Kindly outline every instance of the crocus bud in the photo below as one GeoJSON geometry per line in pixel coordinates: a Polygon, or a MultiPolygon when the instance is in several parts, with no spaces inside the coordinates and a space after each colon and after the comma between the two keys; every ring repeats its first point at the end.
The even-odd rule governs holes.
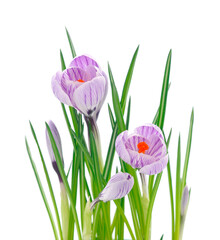
{"type": "Polygon", "coordinates": [[[83,55],[77,57],[73,59],[68,68],[62,72],[58,72],[53,76],[52,81],[52,89],[54,94],[62,103],[66,104],[75,108],[80,112],[86,117],[96,120],[98,116],[101,107],[106,97],[108,85],[107,84],[107,77],[105,73],[101,69],[95,60],[87,56],[83,55]]]}
{"type": "Polygon", "coordinates": [[[181,216],[184,216],[186,213],[188,205],[189,199],[189,191],[187,185],[186,185],[183,191],[181,202],[181,216]]]}
{"type": "Polygon", "coordinates": [[[96,203],[97,203],[100,201],[106,202],[108,201],[122,198],[130,192],[134,184],[134,180],[132,176],[129,174],[120,172],[111,177],[111,178],[104,189],[102,191],[97,198],[92,201],[90,208],[93,209],[96,203]]]}
{"type": "MultiPolygon", "coordinates": [[[[61,139],[59,133],[54,123],[50,120],[48,123],[49,126],[54,139],[59,152],[61,158],[64,165],[62,150],[61,141],[61,139]]],[[[55,157],[52,146],[47,129],[46,130],[46,139],[48,151],[52,162],[52,165],[54,169],[57,174],[60,181],[61,183],[62,181],[62,179],[57,165],[55,157]]]]}

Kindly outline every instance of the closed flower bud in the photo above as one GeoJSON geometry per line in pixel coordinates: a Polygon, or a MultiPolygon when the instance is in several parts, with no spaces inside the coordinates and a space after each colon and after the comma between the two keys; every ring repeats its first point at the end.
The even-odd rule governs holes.
{"type": "Polygon", "coordinates": [[[183,191],[181,202],[181,216],[184,216],[186,213],[188,205],[189,199],[189,191],[187,185],[186,185],[183,191]]]}
{"type": "MultiPolygon", "coordinates": [[[[59,133],[54,123],[50,120],[48,123],[49,126],[54,139],[59,152],[61,158],[64,165],[62,150],[61,141],[61,139],[59,133]]],[[[52,162],[52,165],[54,169],[57,174],[60,181],[61,183],[62,181],[62,179],[57,165],[55,157],[52,146],[47,129],[46,130],[46,139],[48,151],[52,162]]]]}
{"type": "Polygon", "coordinates": [[[130,192],[134,184],[134,180],[132,176],[129,174],[120,172],[111,177],[111,178],[104,189],[102,191],[99,195],[91,204],[90,208],[93,209],[96,203],[97,203],[100,201],[106,202],[108,201],[122,198],[130,192]]]}

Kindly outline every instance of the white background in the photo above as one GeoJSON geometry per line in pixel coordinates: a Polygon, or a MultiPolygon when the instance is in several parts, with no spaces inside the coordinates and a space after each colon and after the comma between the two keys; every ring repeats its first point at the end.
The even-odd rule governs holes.
{"type": "MultiPolygon", "coordinates": [[[[175,167],[177,142],[179,131],[182,137],[182,160],[184,158],[191,108],[195,108],[195,120],[187,183],[192,190],[183,239],[219,239],[219,229],[220,199],[219,194],[219,169],[220,165],[219,152],[220,117],[219,113],[220,45],[219,25],[220,19],[218,2],[210,1],[152,1],[100,1],[96,0],[90,1],[22,1],[2,1],[0,8],[0,67],[1,71],[0,106],[0,210],[0,239],[53,239],[53,232],[25,149],[24,136],[28,138],[34,158],[45,185],[40,159],[30,132],[28,120],[32,120],[45,156],[57,198],[59,197],[59,187],[57,178],[51,167],[49,156],[45,147],[44,122],[52,118],[61,132],[66,168],[71,160],[71,144],[59,102],[52,94],[50,83],[52,75],[60,69],[59,49],[62,48],[67,65],[72,60],[65,32],[65,26],[68,28],[78,54],[86,53],[94,57],[107,73],[107,61],[110,62],[117,86],[120,94],[132,54],[139,43],[140,48],[131,86],[132,105],[130,129],[151,121],[158,106],[165,63],[170,47],[173,51],[167,112],[165,123],[165,134],[172,126],[173,130],[170,151],[172,174],[175,181],[175,167]]],[[[164,232],[164,240],[170,239],[171,225],[169,192],[166,170],[164,172],[153,211],[152,240],[158,240],[164,232]]],[[[100,128],[104,157],[107,150],[111,129],[108,119],[107,102],[111,102],[110,90],[98,122],[100,128]]],[[[115,157],[115,165],[119,164],[115,157]]]]}

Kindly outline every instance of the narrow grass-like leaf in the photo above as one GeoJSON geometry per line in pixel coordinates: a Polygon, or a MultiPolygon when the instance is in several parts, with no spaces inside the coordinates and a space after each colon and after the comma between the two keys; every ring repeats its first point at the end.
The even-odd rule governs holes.
{"type": "Polygon", "coordinates": [[[85,156],[88,161],[89,167],[91,168],[89,168],[92,172],[93,174],[94,172],[93,161],[91,157],[89,152],[88,151],[86,147],[83,143],[81,139],[77,136],[75,132],[71,129],[71,134],[75,139],[77,143],[82,150],[85,155],[85,156]]]}
{"type": "Polygon", "coordinates": [[[115,123],[114,117],[110,106],[108,103],[108,109],[110,121],[111,123],[112,129],[114,129],[115,123]]]}
{"type": "Polygon", "coordinates": [[[128,130],[129,129],[130,117],[131,103],[131,96],[129,99],[127,112],[126,125],[126,129],[128,130]]]}
{"type": "MultiPolygon", "coordinates": [[[[168,159],[167,168],[168,179],[169,187],[170,196],[171,208],[171,214],[172,230],[172,240],[174,240],[174,224],[175,226],[174,217],[174,199],[173,192],[172,179],[171,170],[170,163],[170,159],[168,159]]],[[[172,129],[171,129],[169,134],[167,144],[167,149],[168,147],[172,131],[172,129]]]]}
{"type": "Polygon", "coordinates": [[[111,83],[112,95],[113,105],[116,117],[117,125],[118,125],[119,133],[127,129],[126,128],[123,118],[122,110],[120,105],[118,93],[117,88],[116,88],[114,80],[111,69],[109,64],[108,63],[108,67],[110,82],[111,83]]]}
{"type": "Polygon", "coordinates": [[[26,137],[25,139],[26,147],[29,157],[34,173],[42,196],[46,209],[51,223],[54,234],[56,240],[60,240],[59,239],[56,228],[54,220],[50,209],[49,204],[46,197],[41,181],[35,164],[32,158],[29,146],[26,137]]]}
{"type": "Polygon", "coordinates": [[[169,87],[169,79],[170,73],[171,59],[172,51],[171,49],[168,55],[165,70],[164,76],[162,89],[161,94],[160,105],[159,110],[158,121],[158,125],[162,130],[163,128],[164,122],[166,109],[167,97],[167,95],[169,87]]]}
{"type": "Polygon", "coordinates": [[[60,50],[60,54],[61,68],[63,72],[66,68],[66,67],[63,55],[62,50],[60,50]]]}
{"type": "Polygon", "coordinates": [[[162,235],[160,239],[161,240],[163,240],[164,235],[162,235]]]}
{"type": "Polygon", "coordinates": [[[76,54],[74,46],[70,35],[67,29],[68,28],[64,28],[66,29],[66,32],[69,44],[71,51],[73,59],[74,58],[76,57],[76,54]]]}
{"type": "Polygon", "coordinates": [[[122,94],[121,101],[121,105],[122,113],[124,113],[126,104],[127,97],[131,81],[133,73],[136,60],[139,49],[139,44],[138,47],[136,49],[131,61],[125,81],[122,94]]]}
{"type": "MultiPolygon", "coordinates": [[[[145,228],[144,235],[146,239],[147,240],[149,239],[151,220],[153,207],[157,192],[161,179],[163,172],[157,174],[157,178],[156,178],[154,186],[152,191],[151,194],[150,200],[147,213],[146,223],[145,228]]],[[[170,131],[167,141],[166,140],[164,135],[164,138],[168,149],[169,145],[172,131],[170,131]]]]}
{"type": "Polygon", "coordinates": [[[194,110],[193,108],[191,114],[190,123],[188,137],[186,152],[184,166],[182,178],[182,182],[181,191],[182,192],[186,184],[186,180],[188,167],[190,152],[191,148],[192,136],[193,131],[194,115],[194,110]]]}
{"type": "Polygon", "coordinates": [[[178,146],[177,157],[176,175],[176,210],[175,227],[175,238],[176,240],[179,239],[179,233],[180,223],[180,219],[181,201],[181,180],[180,176],[181,166],[181,139],[179,134],[178,146]]]}
{"type": "MultiPolygon", "coordinates": [[[[92,157],[94,161],[95,171],[96,181],[99,194],[103,189],[102,180],[102,175],[100,171],[99,163],[98,158],[98,154],[96,146],[95,141],[93,134],[91,130],[91,126],[88,125],[89,129],[88,128],[90,141],[90,146],[92,157]]],[[[106,239],[112,239],[110,231],[110,223],[109,219],[107,215],[107,210],[103,203],[101,201],[102,207],[104,220],[105,226],[106,224],[106,229],[108,238],[106,239]]],[[[94,218],[94,223],[98,220],[94,218]]],[[[96,232],[96,230],[93,234],[93,237],[96,232]]],[[[93,231],[95,230],[94,228],[93,231]]]]}
{"type": "Polygon", "coordinates": [[[64,184],[66,191],[70,201],[72,211],[76,225],[76,227],[78,235],[79,240],[82,240],[82,236],[79,223],[77,214],[74,202],[71,191],[70,187],[65,174],[62,163],[61,157],[59,152],[52,134],[50,129],[47,123],[46,122],[46,127],[48,132],[51,143],[54,153],[58,168],[64,184]]]}
{"type": "Polygon", "coordinates": [[[47,169],[44,159],[39,143],[35,132],[33,126],[31,122],[28,123],[30,123],[30,127],[38,149],[40,156],[44,171],[48,186],[50,194],[54,208],[55,213],[58,226],[59,233],[60,237],[60,239],[63,239],[63,237],[61,225],[60,218],[56,202],[52,186],[49,175],[47,169]]]}

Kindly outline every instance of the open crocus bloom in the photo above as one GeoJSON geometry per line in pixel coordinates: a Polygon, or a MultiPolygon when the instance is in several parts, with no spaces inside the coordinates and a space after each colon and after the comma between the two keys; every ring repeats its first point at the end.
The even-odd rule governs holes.
{"type": "Polygon", "coordinates": [[[122,198],[130,192],[134,184],[134,180],[132,176],[129,174],[120,172],[111,177],[111,178],[105,187],[99,195],[91,204],[90,208],[93,209],[94,205],[100,201],[106,202],[108,201],[122,198]]]}
{"type": "Polygon", "coordinates": [[[78,110],[87,117],[97,119],[100,109],[106,97],[107,91],[107,77],[105,73],[101,69],[95,60],[87,56],[83,55],[77,57],[73,59],[68,68],[62,72],[58,72],[53,76],[52,81],[52,88],[55,95],[62,103],[72,106],[78,110]]]}
{"type": "Polygon", "coordinates": [[[129,135],[127,130],[123,132],[117,137],[115,147],[116,145],[116,150],[120,158],[124,161],[129,164],[134,168],[138,168],[140,172],[148,175],[152,175],[160,173],[166,166],[168,161],[168,157],[166,145],[163,136],[162,132],[158,126],[151,124],[146,124],[135,129],[133,134],[129,135]]]}

